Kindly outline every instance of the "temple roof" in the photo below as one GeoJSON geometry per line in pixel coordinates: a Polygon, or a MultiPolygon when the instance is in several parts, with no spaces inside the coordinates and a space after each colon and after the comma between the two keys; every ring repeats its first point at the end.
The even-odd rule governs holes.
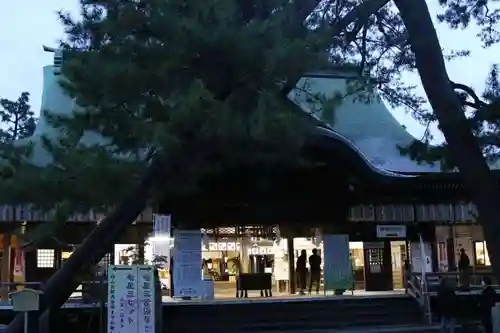
{"type": "Polygon", "coordinates": [[[368,102],[360,98],[360,94],[355,93],[344,98],[333,114],[331,119],[326,119],[317,115],[318,106],[311,99],[310,93],[320,94],[326,97],[332,97],[336,94],[347,94],[348,80],[357,79],[351,73],[313,73],[305,76],[298,81],[296,88],[289,92],[288,97],[303,110],[315,116],[327,126],[330,130],[340,135],[375,169],[381,172],[404,173],[418,173],[441,172],[440,164],[421,164],[407,157],[401,155],[398,146],[404,147],[416,140],[394,117],[377,94],[373,93],[373,99],[368,102]]]}
{"type": "MultiPolygon", "coordinates": [[[[415,138],[398,122],[375,92],[374,97],[369,103],[360,99],[360,95],[355,93],[343,98],[342,103],[338,106],[330,119],[325,119],[314,112],[318,109],[317,102],[311,101],[310,94],[320,94],[328,97],[338,93],[345,94],[348,84],[348,80],[357,78],[351,73],[338,71],[331,73],[322,72],[306,74],[297,83],[295,87],[287,94],[288,98],[306,112],[317,118],[320,124],[317,128],[316,134],[330,140],[334,140],[343,144],[355,153],[359,158],[371,171],[383,176],[394,177],[410,177],[418,174],[441,173],[440,165],[420,164],[399,153],[398,146],[408,146],[415,138]]],[[[43,68],[43,87],[41,109],[49,111],[54,114],[69,115],[74,111],[76,106],[73,100],[65,94],[59,83],[59,66],[50,65],[43,68]]],[[[34,164],[43,166],[51,163],[51,156],[43,147],[40,139],[42,135],[54,139],[59,136],[58,129],[52,128],[42,112],[33,136],[20,142],[31,142],[34,146],[32,159],[34,164]]],[[[95,133],[86,133],[82,139],[82,143],[89,144],[97,144],[106,142],[103,137],[95,133]]]]}

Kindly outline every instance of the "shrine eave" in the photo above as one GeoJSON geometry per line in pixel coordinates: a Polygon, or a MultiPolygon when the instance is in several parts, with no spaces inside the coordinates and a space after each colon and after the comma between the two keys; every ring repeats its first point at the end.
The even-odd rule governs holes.
{"type": "MultiPolygon", "coordinates": [[[[422,172],[408,173],[396,172],[384,169],[372,163],[355,144],[345,137],[331,129],[325,127],[317,126],[314,135],[309,139],[308,144],[321,153],[321,158],[330,163],[338,163],[339,159],[353,167],[353,171],[366,179],[370,179],[372,182],[389,186],[417,188],[433,190],[459,190],[463,191],[465,188],[460,173],[455,171],[445,172],[422,172]]],[[[500,180],[500,170],[492,170],[496,178],[500,180]]]]}

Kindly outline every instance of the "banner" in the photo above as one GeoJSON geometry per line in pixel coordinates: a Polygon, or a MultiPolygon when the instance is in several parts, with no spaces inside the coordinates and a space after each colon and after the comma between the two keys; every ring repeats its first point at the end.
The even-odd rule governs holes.
{"type": "Polygon", "coordinates": [[[327,290],[335,291],[333,290],[350,290],[353,286],[353,274],[349,248],[349,239],[348,235],[323,235],[324,266],[323,270],[324,282],[324,286],[325,294],[327,290]]]}
{"type": "Polygon", "coordinates": [[[170,236],[171,232],[171,215],[153,214],[153,230],[154,236],[162,236],[166,235],[170,236]]]}
{"type": "MultiPolygon", "coordinates": [[[[13,278],[13,282],[18,283],[22,283],[26,282],[25,279],[25,255],[23,250],[19,248],[15,249],[14,263],[13,278]]],[[[15,289],[20,290],[24,289],[24,285],[17,285],[15,289]]]]}
{"type": "Polygon", "coordinates": [[[171,255],[170,251],[171,245],[171,215],[153,214],[153,231],[152,244],[153,259],[156,266],[162,269],[168,270],[170,265],[170,259],[171,255]]]}

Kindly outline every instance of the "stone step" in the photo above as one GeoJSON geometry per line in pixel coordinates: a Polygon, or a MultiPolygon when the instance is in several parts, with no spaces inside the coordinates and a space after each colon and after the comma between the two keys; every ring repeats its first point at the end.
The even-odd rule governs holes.
{"type": "MultiPolygon", "coordinates": [[[[361,327],[354,327],[342,329],[334,329],[314,330],[286,331],[286,333],[396,333],[400,332],[411,333],[428,333],[439,332],[441,326],[437,325],[398,325],[396,326],[392,325],[390,326],[361,327]]],[[[280,333],[282,332],[276,331],[260,331],[254,333],[280,333]]]]}
{"type": "Polygon", "coordinates": [[[166,332],[197,332],[202,328],[207,331],[216,331],[220,333],[273,331],[278,332],[288,331],[287,332],[315,330],[350,329],[353,325],[367,327],[383,327],[389,325],[414,325],[423,323],[423,317],[416,301],[408,297],[359,299],[353,298],[333,298],[309,301],[305,300],[297,300],[286,302],[271,301],[261,302],[254,301],[245,303],[214,304],[180,304],[168,306],[164,310],[165,319],[170,318],[176,318],[166,328],[166,332]]]}

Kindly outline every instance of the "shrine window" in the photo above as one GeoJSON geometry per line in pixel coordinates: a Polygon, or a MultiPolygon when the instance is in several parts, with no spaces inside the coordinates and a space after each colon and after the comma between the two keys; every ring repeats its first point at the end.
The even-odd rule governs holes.
{"type": "Polygon", "coordinates": [[[55,255],[55,250],[53,249],[37,249],[37,268],[52,268],[54,267],[55,255]]]}

